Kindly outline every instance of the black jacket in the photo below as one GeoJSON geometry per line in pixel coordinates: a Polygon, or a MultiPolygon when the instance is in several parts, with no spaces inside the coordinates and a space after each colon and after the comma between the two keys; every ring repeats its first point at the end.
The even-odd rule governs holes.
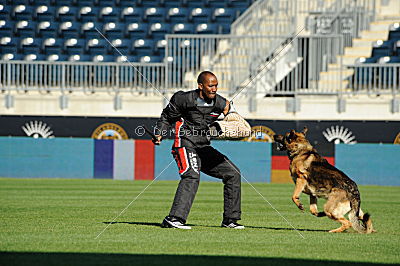
{"type": "Polygon", "coordinates": [[[166,136],[170,125],[175,124],[174,143],[172,148],[185,147],[189,147],[198,148],[210,145],[210,124],[216,121],[225,108],[227,100],[223,97],[217,94],[215,98],[213,106],[197,106],[197,99],[199,96],[199,89],[188,91],[189,92],[178,91],[171,97],[170,102],[163,111],[160,118],[157,122],[156,134],[166,136]]]}

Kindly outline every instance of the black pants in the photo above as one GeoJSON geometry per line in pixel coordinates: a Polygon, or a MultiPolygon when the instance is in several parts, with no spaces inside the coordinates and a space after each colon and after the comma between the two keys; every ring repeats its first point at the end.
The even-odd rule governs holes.
{"type": "Polygon", "coordinates": [[[241,177],[240,170],[225,156],[211,146],[207,146],[202,148],[174,148],[172,153],[178,165],[180,175],[181,179],[177,189],[172,207],[169,215],[179,218],[186,221],[199,186],[200,176],[200,171],[211,176],[222,179],[224,186],[224,208],[223,219],[227,219],[240,220],[241,214],[241,177]]]}

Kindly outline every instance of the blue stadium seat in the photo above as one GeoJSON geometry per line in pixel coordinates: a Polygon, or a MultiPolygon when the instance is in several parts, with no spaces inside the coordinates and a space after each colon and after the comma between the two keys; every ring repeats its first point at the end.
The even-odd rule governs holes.
{"type": "Polygon", "coordinates": [[[400,30],[393,30],[389,31],[389,39],[392,40],[396,40],[394,41],[400,40],[400,30]]]}
{"type": "Polygon", "coordinates": [[[0,20],[0,36],[12,36],[14,32],[15,23],[13,21],[7,20],[0,20]]]}
{"type": "Polygon", "coordinates": [[[165,17],[166,9],[161,7],[152,7],[145,9],[143,20],[147,22],[163,22],[165,17]]]}
{"type": "Polygon", "coordinates": [[[205,0],[203,1],[205,6],[210,7],[217,7],[219,8],[226,7],[227,3],[226,2],[228,1],[220,0],[205,0]]]}
{"type": "Polygon", "coordinates": [[[130,23],[126,24],[125,29],[125,36],[128,38],[138,39],[139,38],[144,38],[148,36],[149,29],[147,23],[141,23],[133,22],[135,23],[130,23]]]}
{"type": "Polygon", "coordinates": [[[178,7],[174,7],[167,10],[166,15],[165,17],[167,22],[174,23],[183,22],[187,22],[189,18],[189,10],[186,8],[178,7]]]}
{"type": "Polygon", "coordinates": [[[116,1],[116,5],[123,7],[132,7],[136,6],[136,5],[135,1],[129,0],[114,0],[116,1]]]}
{"type": "Polygon", "coordinates": [[[42,40],[38,38],[26,37],[20,39],[20,51],[24,54],[39,54],[42,41],[42,40]]]}
{"type": "Polygon", "coordinates": [[[378,40],[373,44],[372,57],[378,57],[389,56],[393,54],[394,50],[394,42],[392,41],[386,41],[378,40]]]}
{"type": "Polygon", "coordinates": [[[128,55],[126,56],[116,56],[115,58],[115,62],[124,63],[130,62],[131,63],[135,62],[139,62],[139,57],[137,56],[128,55]]]}
{"type": "Polygon", "coordinates": [[[219,28],[220,27],[213,23],[201,23],[203,24],[198,24],[196,27],[196,33],[203,34],[218,34],[222,32],[222,26],[220,30],[219,28]]]}
{"type": "Polygon", "coordinates": [[[3,4],[5,3],[0,3],[0,20],[9,20],[11,16],[12,11],[12,7],[8,5],[3,4]]]}
{"type": "Polygon", "coordinates": [[[250,2],[254,2],[255,1],[243,0],[227,0],[227,5],[229,6],[242,8],[246,8],[252,3],[250,2]]]}
{"type": "Polygon", "coordinates": [[[32,20],[33,15],[33,11],[31,6],[25,5],[15,5],[12,10],[11,17],[15,20],[32,20]]]}
{"type": "Polygon", "coordinates": [[[80,35],[84,37],[85,38],[100,38],[101,36],[97,30],[98,30],[103,33],[102,31],[103,29],[103,25],[104,24],[100,23],[89,21],[90,22],[85,22],[81,24],[80,31],[80,35]]]}
{"type": "Polygon", "coordinates": [[[131,51],[131,46],[132,48],[133,41],[129,39],[114,39],[112,40],[111,41],[112,45],[109,45],[108,48],[108,53],[118,56],[122,53],[122,55],[129,55],[131,51]],[[117,48],[118,50],[114,49],[117,48]]]}
{"type": "Polygon", "coordinates": [[[50,6],[42,5],[36,7],[33,15],[34,17],[34,19],[41,21],[50,21],[54,20],[56,12],[56,8],[54,6],[50,6]]]}
{"type": "Polygon", "coordinates": [[[238,12],[234,9],[228,8],[216,8],[213,13],[211,21],[212,20],[213,22],[222,23],[227,23],[231,24],[236,18],[236,12],[238,12]]]}
{"type": "Polygon", "coordinates": [[[92,56],[92,60],[90,61],[97,62],[113,62],[115,61],[115,57],[112,55],[97,54],[92,56]]]}
{"type": "Polygon", "coordinates": [[[396,56],[400,56],[400,40],[399,40],[395,42],[394,48],[395,50],[394,55],[396,56]]]}
{"type": "Polygon", "coordinates": [[[129,7],[124,7],[121,12],[121,21],[129,23],[137,23],[142,21],[142,16],[143,12],[144,12],[142,8],[138,7],[127,6],[129,7]]]}
{"type": "Polygon", "coordinates": [[[141,39],[133,41],[132,50],[136,55],[140,55],[142,56],[151,54],[154,48],[154,41],[149,39],[141,39]]]}
{"type": "Polygon", "coordinates": [[[385,64],[396,63],[400,63],[400,57],[398,56],[384,56],[386,57],[381,57],[378,61],[379,64],[385,64]]]}
{"type": "Polygon", "coordinates": [[[78,9],[77,7],[67,6],[60,6],[56,8],[56,19],[62,22],[67,21],[75,21],[78,14],[78,9]]]}
{"type": "Polygon", "coordinates": [[[61,54],[63,50],[64,42],[64,40],[59,38],[46,38],[48,39],[43,39],[42,42],[41,49],[44,54],[61,54]]]}
{"type": "Polygon", "coordinates": [[[105,24],[104,23],[102,31],[104,35],[108,38],[121,38],[124,36],[125,28],[125,24],[110,22],[105,24]]]}
{"type": "Polygon", "coordinates": [[[189,20],[190,21],[196,24],[201,23],[205,23],[209,21],[210,19],[210,18],[209,14],[211,13],[211,9],[209,8],[195,8],[190,11],[189,20]]]}
{"type": "Polygon", "coordinates": [[[204,4],[202,0],[182,0],[182,4],[185,6],[192,7],[192,8],[194,7],[195,8],[204,7],[204,4]]]}
{"type": "Polygon", "coordinates": [[[156,41],[156,43],[154,49],[155,54],[164,56],[165,54],[165,49],[167,42],[165,39],[163,39],[156,41]]]}
{"type": "Polygon", "coordinates": [[[178,23],[173,26],[173,33],[180,34],[193,34],[195,33],[195,29],[193,25],[194,24],[184,23],[178,23]]]}
{"type": "Polygon", "coordinates": [[[101,7],[112,6],[116,4],[116,2],[119,2],[115,0],[95,0],[96,5],[97,5],[101,7]]]}
{"type": "Polygon", "coordinates": [[[51,37],[56,38],[58,34],[59,24],[58,22],[51,21],[41,21],[43,22],[38,22],[36,29],[36,32],[39,37],[51,37]]]}
{"type": "Polygon", "coordinates": [[[9,53],[16,53],[19,43],[19,38],[15,37],[8,36],[0,37],[0,50],[2,54],[9,53]]]}
{"type": "Polygon", "coordinates": [[[82,7],[86,6],[93,7],[95,5],[96,1],[97,0],[75,0],[77,6],[82,7]]]}
{"type": "Polygon", "coordinates": [[[67,61],[68,59],[68,55],[56,54],[50,54],[48,55],[44,55],[46,56],[46,60],[49,61],[67,61]]]}
{"type": "Polygon", "coordinates": [[[68,56],[68,61],[75,62],[90,62],[92,60],[92,56],[90,55],[83,55],[85,54],[75,53],[77,54],[72,54],[68,56]]]}
{"type": "Polygon", "coordinates": [[[170,33],[171,29],[171,28],[170,24],[164,23],[155,23],[150,25],[149,34],[150,37],[158,39],[163,38],[165,34],[170,33]]]}
{"type": "Polygon", "coordinates": [[[83,54],[85,50],[86,41],[87,40],[83,39],[69,38],[71,39],[67,39],[64,41],[63,52],[69,55],[78,54],[83,54]]]}
{"type": "Polygon", "coordinates": [[[107,22],[116,22],[119,20],[120,12],[121,12],[120,8],[113,6],[107,6],[105,7],[101,7],[99,10],[98,18],[100,21],[107,22]]]}
{"type": "Polygon", "coordinates": [[[159,0],[137,0],[137,5],[147,7],[156,7],[160,5],[160,4],[159,0]]]}
{"type": "Polygon", "coordinates": [[[24,56],[21,54],[10,53],[6,53],[1,56],[1,60],[9,61],[10,60],[14,60],[12,61],[19,60],[23,60],[24,56]]]}
{"type": "Polygon", "coordinates": [[[30,53],[28,54],[24,53],[24,58],[22,58],[26,61],[46,61],[47,57],[45,55],[34,53],[30,53]]]}
{"type": "Polygon", "coordinates": [[[160,0],[160,4],[163,6],[168,7],[179,7],[184,6],[180,3],[183,1],[179,0],[160,0]]]}
{"type": "Polygon", "coordinates": [[[87,40],[86,46],[85,48],[86,52],[93,55],[94,54],[103,54],[103,55],[107,54],[108,47],[109,45],[107,41],[105,39],[101,38],[95,38],[87,40]]]}
{"type": "Polygon", "coordinates": [[[77,4],[77,0],[54,0],[54,3],[57,7],[62,6],[69,6],[73,5],[76,6],[77,4]]]}
{"type": "Polygon", "coordinates": [[[80,8],[78,12],[78,16],[77,19],[83,22],[96,21],[99,12],[99,8],[97,7],[88,6],[84,6],[80,8]]]}
{"type": "Polygon", "coordinates": [[[20,37],[29,36],[35,36],[36,28],[36,24],[38,23],[31,21],[33,20],[21,20],[23,21],[18,21],[16,22],[14,27],[15,35],[20,37]]]}
{"type": "Polygon", "coordinates": [[[81,24],[80,22],[72,21],[74,22],[68,21],[67,21],[59,24],[59,33],[60,37],[67,38],[78,38],[79,36],[79,30],[81,26],[81,24]]]}
{"type": "Polygon", "coordinates": [[[163,57],[159,56],[149,56],[148,55],[140,57],[140,62],[143,63],[159,63],[163,61],[163,57]]]}
{"type": "Polygon", "coordinates": [[[55,3],[59,1],[53,0],[30,0],[30,4],[34,6],[39,6],[44,5],[50,7],[50,6],[55,4],[55,3]]]}

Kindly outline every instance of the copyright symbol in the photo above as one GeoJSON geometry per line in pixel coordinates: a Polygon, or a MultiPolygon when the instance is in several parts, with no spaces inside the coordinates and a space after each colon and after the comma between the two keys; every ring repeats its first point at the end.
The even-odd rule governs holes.
{"type": "Polygon", "coordinates": [[[144,135],[145,134],[145,130],[142,126],[138,126],[135,130],[135,134],[140,137],[144,135]]]}

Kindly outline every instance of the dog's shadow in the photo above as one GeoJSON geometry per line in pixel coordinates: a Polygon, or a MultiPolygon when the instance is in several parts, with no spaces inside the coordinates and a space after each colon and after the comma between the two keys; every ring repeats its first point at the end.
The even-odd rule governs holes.
{"type": "MultiPolygon", "coordinates": [[[[312,232],[326,232],[329,230],[311,229],[298,228],[294,229],[293,228],[277,227],[271,227],[255,226],[251,226],[247,225],[246,228],[252,229],[256,229],[277,230],[283,230],[290,231],[295,230],[299,231],[312,232]]],[[[140,225],[156,227],[161,227],[161,223],[140,222],[129,222],[123,221],[121,222],[102,222],[105,224],[121,224],[140,225]]],[[[219,226],[208,225],[194,224],[188,224],[186,225],[197,227],[218,228],[222,228],[219,226]]]]}

